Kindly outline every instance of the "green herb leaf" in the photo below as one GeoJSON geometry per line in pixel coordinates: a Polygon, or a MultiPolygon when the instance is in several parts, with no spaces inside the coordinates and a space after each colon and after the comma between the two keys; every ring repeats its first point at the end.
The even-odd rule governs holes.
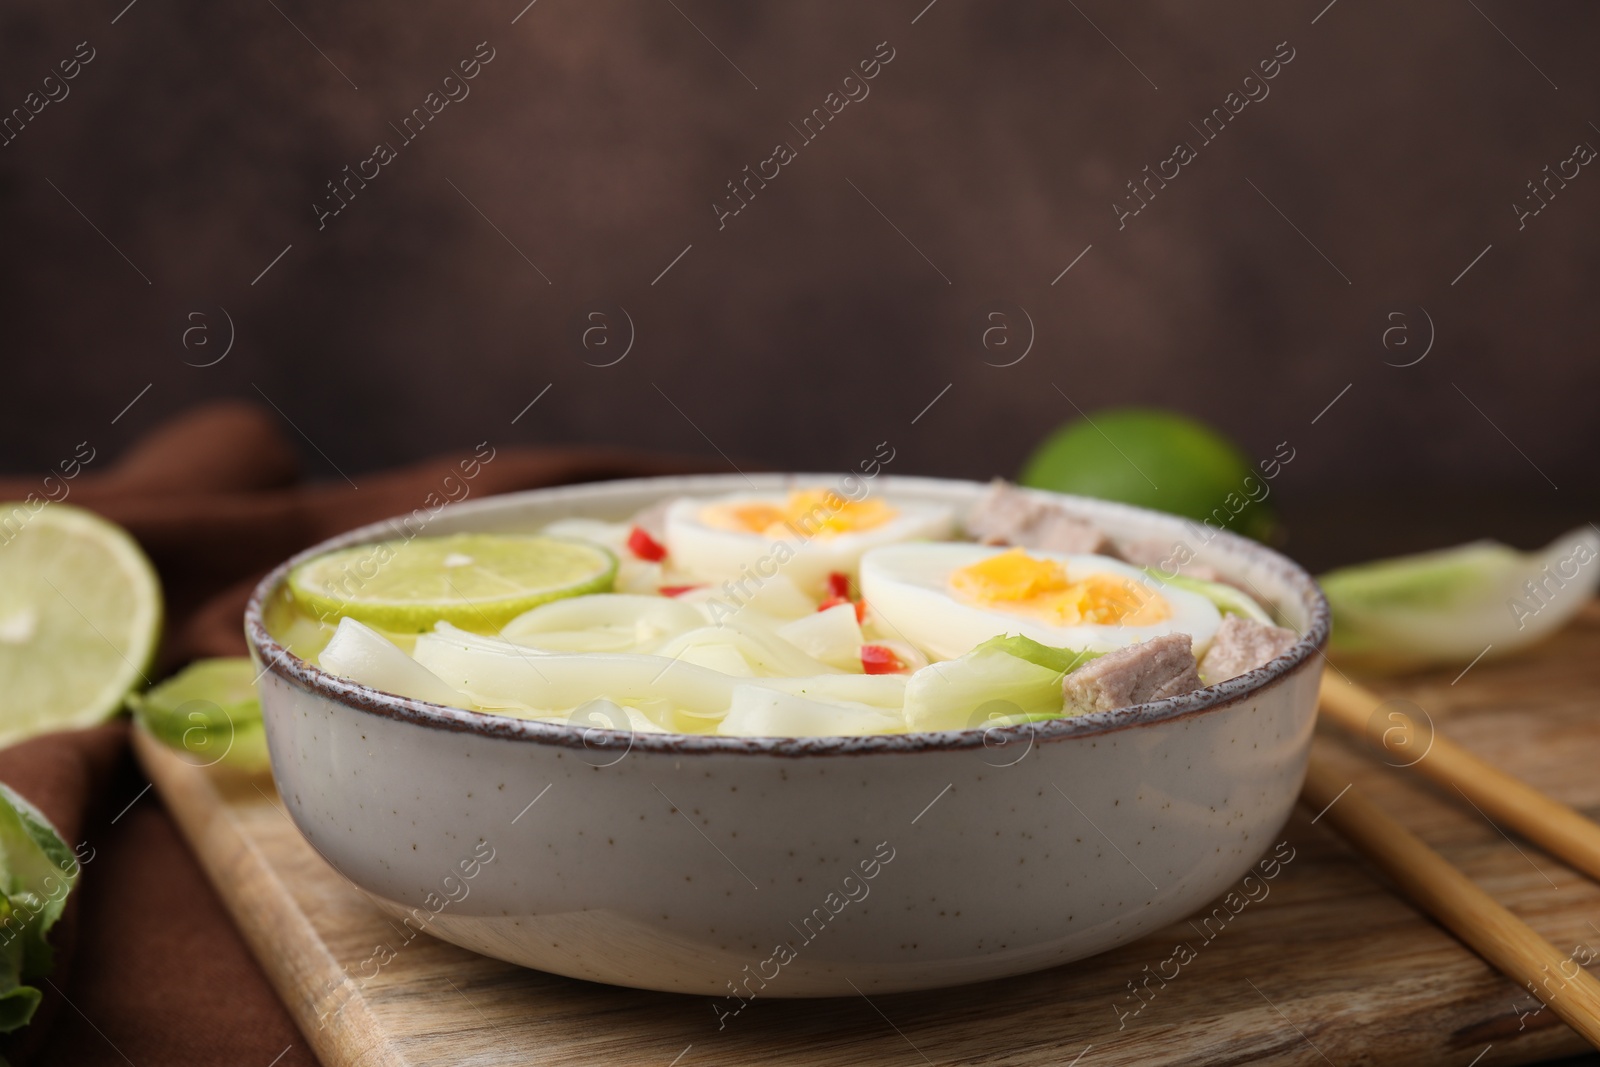
{"type": "Polygon", "coordinates": [[[8,787],[0,784],[0,1033],[13,1031],[29,1023],[42,997],[37,985],[53,967],[53,953],[46,936],[59,918],[81,869],[76,857],[41,813],[8,787]]]}

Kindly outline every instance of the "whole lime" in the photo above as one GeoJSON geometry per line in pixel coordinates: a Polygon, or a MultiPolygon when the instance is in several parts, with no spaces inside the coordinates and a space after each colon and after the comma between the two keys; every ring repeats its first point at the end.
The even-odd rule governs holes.
{"type": "Polygon", "coordinates": [[[1043,441],[1025,464],[1019,479],[1021,484],[1042,489],[1118,501],[1210,522],[1260,540],[1267,540],[1277,526],[1271,508],[1263,502],[1271,487],[1236,445],[1215,430],[1189,417],[1153,408],[1127,407],[1101,410],[1065,424],[1043,441]]]}

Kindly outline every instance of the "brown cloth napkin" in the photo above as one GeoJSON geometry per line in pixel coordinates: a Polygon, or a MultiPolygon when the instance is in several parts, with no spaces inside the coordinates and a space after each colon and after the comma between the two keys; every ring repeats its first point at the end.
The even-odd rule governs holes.
{"type": "MultiPolygon", "coordinates": [[[[304,1067],[316,1061],[235,929],[225,909],[130,755],[125,721],[95,729],[51,734],[0,751],[0,778],[41,808],[71,845],[85,844],[82,879],[52,937],[57,962],[35,1022],[0,1046],[13,1063],[178,1067],[215,1064],[304,1067]]],[[[295,551],[352,527],[432,505],[430,500],[473,498],[524,488],[706,469],[701,462],[614,449],[478,447],[405,469],[359,477],[358,484],[300,485],[294,449],[269,412],[239,403],[220,403],[197,409],[149,435],[113,465],[95,456],[71,480],[0,478],[0,501],[25,499],[28,494],[89,508],[129,528],[155,562],[164,581],[168,626],[160,660],[162,675],[200,655],[243,655],[242,611],[250,589],[263,573],[295,551]]]]}

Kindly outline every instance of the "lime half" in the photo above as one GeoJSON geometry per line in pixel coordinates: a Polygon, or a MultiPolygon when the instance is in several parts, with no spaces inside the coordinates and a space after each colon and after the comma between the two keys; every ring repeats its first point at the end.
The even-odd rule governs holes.
{"type": "Polygon", "coordinates": [[[157,647],[162,615],[161,589],[153,566],[134,540],[121,528],[75,506],[31,503],[0,503],[0,747],[39,733],[98,724],[120,708],[126,693],[145,678],[157,647]]]}
{"type": "MultiPolygon", "coordinates": [[[[1123,502],[1210,522],[1264,541],[1276,525],[1270,507],[1265,502],[1272,488],[1239,449],[1225,437],[1197,420],[1159,409],[1131,407],[1099,411],[1064,425],[1039,445],[1021,472],[1020,483],[1038,488],[1123,502]]],[[[1278,456],[1260,465],[1276,474],[1284,459],[1278,456]]]]}
{"type": "Polygon", "coordinates": [[[492,631],[528,609],[556,599],[610,590],[618,562],[609,550],[586,541],[533,535],[459,534],[357,546],[317,557],[298,566],[290,573],[287,586],[303,611],[328,621],[344,615],[392,632],[424,632],[441,620],[474,631],[492,631]]]}

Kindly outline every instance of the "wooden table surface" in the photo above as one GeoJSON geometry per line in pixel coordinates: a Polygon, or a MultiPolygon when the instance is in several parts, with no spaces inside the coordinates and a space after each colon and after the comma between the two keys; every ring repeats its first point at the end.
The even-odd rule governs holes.
{"type": "MultiPolygon", "coordinates": [[[[1529,1063],[1585,1051],[1581,1039],[1533,999],[1396,896],[1349,849],[1300,807],[1279,837],[1295,851],[1264,898],[1244,908],[1209,939],[1185,921],[1102,956],[1032,975],[938,992],[815,1001],[756,1001],[721,1031],[707,999],[612,988],[516,968],[422,936],[411,941],[369,981],[353,977],[380,943],[400,944],[395,928],[301,839],[267,782],[229,778],[193,768],[146,737],[138,738],[140,758],[312,1046],[329,1067],[454,1064],[808,1065],[893,1064],[1077,1065],[1278,1063],[1336,1065],[1398,1063],[1485,1067],[1529,1063]],[[1129,991],[1183,943],[1193,955],[1174,978],[1129,991]]],[[[1572,627],[1544,646],[1506,662],[1483,661],[1455,680],[1456,671],[1368,682],[1382,693],[1416,702],[1440,728],[1479,754],[1593,816],[1600,811],[1600,605],[1591,605],[1572,627]]],[[[1463,800],[1377,762],[1330,733],[1316,742],[1351,781],[1563,950],[1600,949],[1600,888],[1525,842],[1506,836],[1463,800]]]]}

